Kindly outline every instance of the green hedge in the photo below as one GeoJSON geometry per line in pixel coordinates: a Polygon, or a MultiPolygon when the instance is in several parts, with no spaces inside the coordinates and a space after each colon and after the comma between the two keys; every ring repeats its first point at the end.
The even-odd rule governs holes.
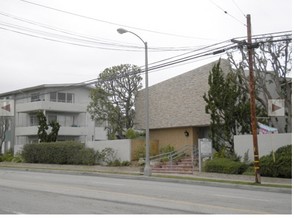
{"type": "Polygon", "coordinates": [[[24,146],[22,152],[22,156],[25,162],[32,163],[38,163],[59,164],[74,164],[91,165],[95,164],[95,152],[93,149],[87,148],[82,144],[78,142],[74,142],[70,141],[71,142],[54,142],[46,143],[28,144],[24,146]]]}
{"type": "Polygon", "coordinates": [[[261,176],[273,177],[292,178],[292,145],[288,145],[278,149],[270,154],[265,156],[260,157],[260,172],[261,176]]]}
{"type": "Polygon", "coordinates": [[[245,164],[241,162],[236,161],[226,158],[216,158],[214,159],[205,161],[204,168],[205,172],[225,173],[228,174],[241,174],[246,170],[248,166],[245,164]]]}

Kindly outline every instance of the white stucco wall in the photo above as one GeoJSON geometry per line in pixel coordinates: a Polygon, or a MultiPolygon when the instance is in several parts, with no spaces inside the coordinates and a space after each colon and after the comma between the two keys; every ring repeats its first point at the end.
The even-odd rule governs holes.
{"type": "Polygon", "coordinates": [[[123,140],[116,140],[98,141],[90,141],[86,142],[86,147],[93,148],[94,150],[98,150],[100,153],[103,149],[108,148],[112,148],[116,153],[116,157],[122,161],[131,161],[131,140],[129,139],[125,139],[123,140]]]}
{"type": "MultiPolygon", "coordinates": [[[[270,152],[274,150],[274,151],[283,146],[287,145],[292,144],[292,133],[282,133],[280,134],[266,134],[258,135],[258,143],[259,157],[269,154],[270,152]]],[[[243,158],[245,153],[249,150],[249,160],[253,162],[253,146],[252,135],[236,135],[238,136],[234,136],[234,145],[236,154],[242,157],[243,158]]]]}

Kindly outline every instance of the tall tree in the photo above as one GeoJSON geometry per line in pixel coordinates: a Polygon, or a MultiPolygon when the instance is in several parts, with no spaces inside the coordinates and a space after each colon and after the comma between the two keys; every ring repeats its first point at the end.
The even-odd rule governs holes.
{"type": "Polygon", "coordinates": [[[53,121],[49,122],[49,125],[47,123],[47,119],[43,112],[39,111],[37,114],[38,122],[39,120],[38,132],[37,134],[40,141],[41,142],[53,142],[57,141],[58,133],[60,128],[60,124],[56,121],[53,121]],[[49,134],[48,132],[49,126],[50,128],[51,126],[51,130],[49,134]]]}
{"type": "MultiPolygon", "coordinates": [[[[268,100],[273,99],[283,99],[285,102],[285,117],[271,117],[268,121],[270,125],[278,128],[280,132],[292,132],[292,78],[289,77],[292,70],[292,41],[291,37],[284,36],[277,40],[278,39],[269,38],[264,41],[259,43],[259,47],[254,50],[254,71],[256,87],[256,98],[266,110],[268,107],[268,100]],[[279,126],[284,123],[284,126],[279,126]]],[[[239,75],[242,77],[243,81],[242,87],[249,92],[249,79],[247,69],[248,71],[248,59],[246,47],[239,45],[241,56],[236,56],[232,53],[228,54],[229,60],[231,64],[239,75]]]]}
{"type": "Polygon", "coordinates": [[[91,91],[91,101],[87,109],[91,116],[91,118],[99,122],[106,122],[108,131],[109,137],[116,135],[122,136],[124,131],[128,129],[133,127],[134,123],[134,119],[135,113],[134,105],[135,97],[139,89],[142,88],[142,78],[139,74],[140,72],[140,68],[134,65],[127,64],[123,64],[118,66],[114,66],[110,68],[106,68],[103,72],[99,74],[97,83],[95,87],[97,87],[91,91]]]}
{"type": "Polygon", "coordinates": [[[234,135],[241,134],[250,133],[250,105],[248,95],[238,84],[242,84],[242,78],[231,72],[225,74],[220,67],[220,60],[213,68],[209,75],[208,82],[210,87],[206,95],[206,92],[203,97],[206,103],[206,113],[210,114],[211,119],[210,136],[212,140],[213,147],[218,151],[223,148],[226,148],[230,153],[234,153],[234,135]]]}
{"type": "Polygon", "coordinates": [[[2,152],[2,146],[5,140],[5,136],[9,126],[9,121],[8,117],[4,116],[0,116],[0,155],[2,152]]]}

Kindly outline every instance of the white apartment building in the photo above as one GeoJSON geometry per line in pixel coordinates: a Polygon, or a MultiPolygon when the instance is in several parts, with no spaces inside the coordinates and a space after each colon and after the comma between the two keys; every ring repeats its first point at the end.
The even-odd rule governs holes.
{"type": "MultiPolygon", "coordinates": [[[[38,121],[36,115],[37,111],[43,111],[48,121],[57,120],[61,126],[58,135],[58,140],[73,140],[85,143],[88,141],[107,140],[107,133],[102,123],[99,125],[92,120],[87,110],[87,106],[90,101],[90,93],[91,87],[78,85],[74,86],[69,84],[46,84],[33,87],[21,89],[0,94],[0,99],[3,104],[5,99],[10,102],[12,107],[10,116],[0,116],[1,117],[9,117],[10,124],[3,144],[2,151],[6,150],[13,147],[15,151],[25,144],[30,143],[38,142],[38,138],[37,134],[38,128],[38,121]]],[[[6,109],[2,106],[2,111],[6,109]]]]}

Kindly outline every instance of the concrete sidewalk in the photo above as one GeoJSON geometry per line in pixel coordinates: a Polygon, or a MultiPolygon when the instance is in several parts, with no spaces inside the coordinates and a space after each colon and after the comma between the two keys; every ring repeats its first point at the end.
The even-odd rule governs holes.
{"type": "MultiPolygon", "coordinates": [[[[30,171],[35,171],[58,172],[65,172],[87,174],[95,175],[102,174],[114,174],[138,176],[142,175],[139,167],[135,166],[116,167],[102,166],[94,165],[96,166],[72,165],[44,164],[18,163],[2,162],[0,164],[0,168],[18,169],[30,171]]],[[[255,176],[243,175],[222,174],[220,173],[194,172],[194,174],[186,175],[188,174],[172,174],[156,173],[152,173],[152,177],[157,177],[175,179],[183,179],[199,181],[228,182],[232,182],[236,184],[241,183],[246,183],[250,184],[255,182],[255,176]]],[[[284,187],[292,187],[292,179],[278,178],[265,177],[261,177],[261,185],[268,185],[268,184],[284,187]]]]}

